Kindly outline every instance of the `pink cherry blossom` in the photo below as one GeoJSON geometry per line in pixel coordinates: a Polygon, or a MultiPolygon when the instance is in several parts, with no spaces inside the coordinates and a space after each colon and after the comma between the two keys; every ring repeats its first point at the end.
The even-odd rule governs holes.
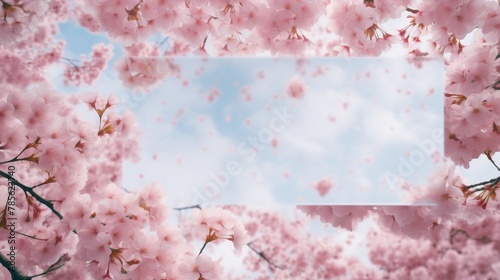
{"type": "Polygon", "coordinates": [[[29,1],[25,2],[7,1],[3,1],[1,11],[2,19],[0,22],[0,33],[2,34],[2,38],[0,41],[0,45],[8,45],[26,38],[34,33],[37,29],[37,23],[43,20],[43,17],[46,13],[49,7],[45,1],[29,1]]]}
{"type": "Polygon", "coordinates": [[[321,180],[314,185],[315,189],[318,191],[319,195],[323,197],[327,195],[331,190],[335,183],[330,179],[332,178],[329,178],[321,180]]]}
{"type": "Polygon", "coordinates": [[[329,223],[336,226],[350,230],[352,230],[364,219],[368,216],[369,212],[373,208],[370,206],[299,206],[299,208],[309,215],[314,216],[318,216],[325,223],[329,223]]]}
{"type": "Polygon", "coordinates": [[[232,215],[229,211],[219,208],[209,208],[193,212],[193,222],[196,232],[206,236],[205,239],[205,243],[207,243],[219,239],[226,239],[233,242],[234,247],[237,251],[241,251],[243,247],[247,242],[246,230],[244,228],[242,224],[237,221],[235,216],[232,215]]]}
{"type": "Polygon", "coordinates": [[[220,265],[221,260],[215,261],[205,256],[199,256],[194,259],[190,258],[184,258],[180,264],[179,271],[183,278],[181,279],[192,280],[202,279],[213,280],[219,279],[222,275],[222,268],[220,265]]]}
{"type": "Polygon", "coordinates": [[[287,86],[286,89],[289,96],[295,99],[303,99],[308,88],[307,87],[304,83],[298,76],[294,76],[287,86]]]}
{"type": "Polygon", "coordinates": [[[80,59],[82,65],[74,65],[70,62],[67,66],[64,73],[64,81],[66,85],[72,83],[77,85],[84,84],[92,84],[99,76],[102,70],[104,69],[112,55],[112,46],[110,45],[98,44],[93,47],[93,51],[91,60],[87,59],[84,55],[80,59]]]}

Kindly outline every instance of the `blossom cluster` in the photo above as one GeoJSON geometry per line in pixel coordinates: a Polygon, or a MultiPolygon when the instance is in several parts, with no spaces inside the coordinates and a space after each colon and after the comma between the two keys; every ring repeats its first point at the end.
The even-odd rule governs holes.
{"type": "Polygon", "coordinates": [[[64,83],[67,85],[71,83],[77,86],[84,84],[92,84],[99,76],[108,63],[108,62],[112,55],[112,45],[97,44],[93,46],[93,51],[90,60],[83,56],[80,59],[81,65],[76,65],[70,61],[64,72],[64,83]]]}
{"type": "MultiPolygon", "coordinates": [[[[121,116],[112,110],[118,100],[111,95],[107,98],[95,93],[89,93],[82,96],[83,103],[97,114],[98,122],[93,125],[74,114],[73,107],[80,101],[71,97],[61,99],[48,84],[29,90],[19,90],[8,85],[0,96],[0,122],[4,130],[0,137],[0,164],[21,163],[15,178],[22,184],[16,195],[19,223],[16,231],[24,235],[16,241],[18,267],[26,276],[49,273],[55,279],[75,270],[82,277],[121,279],[122,275],[127,275],[127,279],[200,279],[219,279],[223,270],[220,261],[215,261],[205,255],[194,255],[195,250],[182,233],[182,229],[167,222],[170,210],[166,205],[161,185],[151,184],[136,193],[128,192],[117,184],[121,182],[122,168],[120,162],[127,158],[137,158],[137,127],[133,116],[129,111],[121,116]],[[56,270],[50,268],[65,265],[56,270]]],[[[246,232],[241,223],[227,210],[207,208],[200,211],[193,226],[205,234],[210,233],[211,238],[222,238],[230,240],[240,252],[246,242],[246,232]]],[[[0,240],[4,240],[0,246],[2,252],[6,245],[9,232],[4,230],[6,211],[2,210],[0,214],[0,240]]],[[[2,267],[0,274],[7,278],[8,272],[2,267]]],[[[5,188],[2,192],[2,203],[6,203],[4,194],[5,188]]]]}

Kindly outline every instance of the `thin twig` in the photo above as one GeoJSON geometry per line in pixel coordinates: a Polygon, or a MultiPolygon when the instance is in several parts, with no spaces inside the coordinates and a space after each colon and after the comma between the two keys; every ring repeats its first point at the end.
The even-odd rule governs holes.
{"type": "Polygon", "coordinates": [[[171,209],[179,211],[192,209],[197,208],[201,210],[201,206],[199,205],[191,205],[193,206],[181,207],[173,208],[171,209]]]}
{"type": "Polygon", "coordinates": [[[63,254],[59,259],[46,270],[43,272],[42,273],[31,276],[33,278],[40,276],[46,275],[51,272],[56,270],[64,266],[66,262],[70,260],[70,259],[68,256],[68,254],[63,254]]]}
{"type": "Polygon", "coordinates": [[[500,180],[500,175],[499,177],[491,179],[491,180],[486,181],[474,184],[469,186],[465,186],[465,188],[469,189],[484,185],[490,184],[496,182],[494,181],[499,182],[500,180]]]}
{"type": "Polygon", "coordinates": [[[449,241],[453,246],[453,239],[454,239],[456,235],[460,233],[464,235],[468,238],[478,242],[485,243],[489,243],[495,241],[485,236],[484,236],[480,238],[475,238],[471,237],[469,233],[466,231],[462,229],[458,229],[452,228],[450,231],[449,241]]]}
{"type": "Polygon", "coordinates": [[[492,88],[496,90],[500,90],[500,87],[496,87],[500,84],[500,80],[496,81],[492,86],[492,88]]]}
{"type": "Polygon", "coordinates": [[[0,264],[9,270],[12,279],[15,280],[32,280],[32,277],[26,275],[17,269],[17,267],[11,265],[11,264],[7,258],[0,252],[0,264]]]}
{"type": "Polygon", "coordinates": [[[407,6],[406,11],[416,14],[420,12],[418,9],[413,9],[408,7],[407,6]]]}
{"type": "Polygon", "coordinates": [[[16,267],[11,265],[7,258],[0,252],[0,264],[9,270],[12,279],[15,280],[32,280],[32,279],[37,277],[46,275],[53,271],[54,271],[60,268],[65,265],[65,264],[69,259],[68,254],[64,254],[53,264],[46,270],[43,272],[32,276],[28,276],[23,273],[16,267]]]}
{"type": "Polygon", "coordinates": [[[157,43],[158,47],[160,47],[165,43],[168,41],[169,37],[165,37],[161,42],[157,43]]]}
{"type": "Polygon", "coordinates": [[[269,266],[272,271],[274,271],[275,268],[282,269],[284,268],[274,263],[265,256],[263,251],[259,251],[252,246],[252,242],[250,242],[246,244],[246,245],[261,258],[268,263],[269,266]]]}
{"type": "Polygon", "coordinates": [[[496,164],[492,158],[491,155],[491,151],[486,151],[488,152],[484,152],[484,153],[492,164],[495,166],[498,171],[500,171],[500,169],[496,164]]]}

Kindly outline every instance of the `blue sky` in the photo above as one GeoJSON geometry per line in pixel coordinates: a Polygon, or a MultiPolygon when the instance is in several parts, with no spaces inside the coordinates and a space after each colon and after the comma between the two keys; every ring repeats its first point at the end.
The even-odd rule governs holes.
{"type": "MultiPolygon", "coordinates": [[[[398,168],[411,151],[420,151],[414,140],[430,138],[433,130],[443,130],[442,96],[436,94],[428,95],[429,91],[442,92],[443,65],[441,60],[427,61],[420,70],[402,58],[369,59],[310,58],[298,72],[296,59],[184,58],[175,60],[182,68],[182,79],[171,77],[147,95],[133,110],[137,115],[145,136],[143,159],[139,164],[127,164],[126,169],[125,186],[131,188],[153,180],[164,183],[172,204],[189,204],[204,191],[205,186],[218,183],[212,174],[224,171],[228,162],[237,162],[239,175],[223,176],[231,181],[223,187],[209,193],[211,203],[266,203],[319,204],[342,203],[381,204],[402,203],[398,187],[387,188],[387,174],[400,175],[413,184],[423,183],[433,168],[431,158],[426,155],[411,174],[399,174],[398,168]],[[276,111],[285,110],[296,117],[284,130],[273,134],[280,144],[273,148],[266,137],[258,136],[269,127],[276,111]],[[298,75],[308,88],[304,100],[292,99],[286,92],[286,86],[293,77],[298,75]],[[324,178],[331,178],[336,185],[327,197],[320,197],[311,186],[324,178]],[[213,103],[208,102],[207,97],[213,88],[220,90],[220,97],[213,103]],[[242,101],[240,90],[247,87],[252,97],[252,102],[242,101]],[[325,75],[313,77],[318,67],[325,71],[325,75]],[[251,157],[249,149],[253,146],[260,151],[251,157]],[[181,83],[185,80],[190,82],[186,87],[181,83]],[[264,78],[257,77],[259,72],[264,73],[264,78]]],[[[442,152],[442,139],[434,144],[442,152]]]]}

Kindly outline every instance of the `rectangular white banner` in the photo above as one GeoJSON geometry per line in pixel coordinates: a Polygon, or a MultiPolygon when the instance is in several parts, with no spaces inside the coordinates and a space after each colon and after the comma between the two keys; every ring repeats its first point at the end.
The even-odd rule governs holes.
{"type": "Polygon", "coordinates": [[[131,189],[156,181],[167,188],[167,196],[171,204],[177,206],[200,204],[269,204],[276,203],[309,204],[401,204],[401,189],[423,184],[434,169],[434,161],[443,153],[444,97],[444,65],[441,59],[412,60],[400,58],[173,58],[168,61],[169,67],[178,70],[150,93],[135,95],[131,93],[122,105],[128,107],[136,114],[143,133],[141,144],[141,161],[137,163],[126,162],[124,169],[124,186],[131,189]]]}

